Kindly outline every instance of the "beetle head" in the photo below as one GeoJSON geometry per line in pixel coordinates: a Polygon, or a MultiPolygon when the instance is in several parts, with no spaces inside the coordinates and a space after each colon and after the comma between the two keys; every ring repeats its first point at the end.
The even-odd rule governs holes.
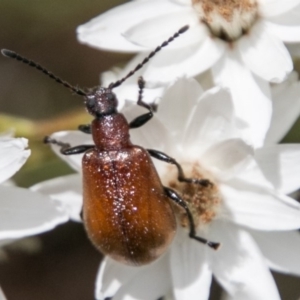
{"type": "Polygon", "coordinates": [[[90,93],[85,96],[85,102],[86,108],[89,113],[95,117],[101,117],[105,115],[109,115],[115,113],[116,113],[117,109],[118,101],[115,94],[114,94],[110,88],[108,88],[98,87],[97,89],[90,93]]]}

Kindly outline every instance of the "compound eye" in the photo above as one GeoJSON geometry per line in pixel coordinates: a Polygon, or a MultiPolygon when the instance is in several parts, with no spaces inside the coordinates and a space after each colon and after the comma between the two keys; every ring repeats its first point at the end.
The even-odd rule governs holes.
{"type": "Polygon", "coordinates": [[[95,106],[96,102],[95,97],[93,96],[89,96],[88,98],[87,96],[86,106],[89,108],[93,108],[95,106]]]}
{"type": "Polygon", "coordinates": [[[105,96],[107,96],[107,100],[111,101],[114,100],[115,96],[113,95],[115,94],[109,93],[105,96]]]}

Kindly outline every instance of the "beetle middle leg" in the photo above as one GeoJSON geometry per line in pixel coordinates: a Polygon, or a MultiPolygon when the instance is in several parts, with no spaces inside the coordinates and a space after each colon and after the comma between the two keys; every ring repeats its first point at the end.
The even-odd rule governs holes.
{"type": "Polygon", "coordinates": [[[147,149],[148,153],[153,157],[164,162],[172,164],[176,166],[178,171],[178,179],[180,182],[184,182],[189,183],[199,184],[205,187],[213,186],[213,183],[207,179],[203,179],[189,178],[185,177],[183,170],[181,166],[175,159],[160,151],[151,149],[147,149]]]}
{"type": "Polygon", "coordinates": [[[78,130],[84,133],[88,134],[92,134],[91,128],[91,124],[83,124],[78,126],[78,130]]]}
{"type": "Polygon", "coordinates": [[[157,108],[155,104],[149,104],[143,101],[143,91],[145,86],[145,82],[143,78],[144,77],[139,77],[138,80],[138,84],[139,88],[137,105],[141,106],[149,110],[149,112],[140,116],[139,116],[129,123],[130,130],[131,129],[140,127],[149,121],[153,116],[153,112],[156,111],[156,107],[157,108]]]}
{"type": "Polygon", "coordinates": [[[164,190],[167,196],[173,201],[183,208],[186,212],[189,222],[190,228],[189,237],[207,245],[212,248],[216,250],[220,247],[220,243],[213,242],[208,240],[201,237],[196,236],[196,232],[195,227],[194,220],[190,210],[189,209],[187,203],[173,190],[167,187],[164,187],[164,190]]]}
{"type": "Polygon", "coordinates": [[[47,135],[44,139],[44,143],[49,144],[55,144],[59,146],[60,146],[60,152],[64,155],[70,155],[79,154],[83,153],[88,150],[95,147],[95,145],[80,145],[73,147],[70,146],[70,144],[59,141],[58,141],[55,139],[53,139],[48,136],[47,135]]]}

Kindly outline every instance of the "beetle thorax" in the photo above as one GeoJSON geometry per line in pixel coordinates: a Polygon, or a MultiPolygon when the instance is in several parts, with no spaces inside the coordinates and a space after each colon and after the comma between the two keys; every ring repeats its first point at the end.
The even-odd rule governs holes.
{"type": "Polygon", "coordinates": [[[131,145],[129,138],[129,129],[128,122],[122,114],[116,113],[96,119],[92,122],[92,131],[93,139],[97,149],[103,151],[118,150],[123,149],[131,145]]]}

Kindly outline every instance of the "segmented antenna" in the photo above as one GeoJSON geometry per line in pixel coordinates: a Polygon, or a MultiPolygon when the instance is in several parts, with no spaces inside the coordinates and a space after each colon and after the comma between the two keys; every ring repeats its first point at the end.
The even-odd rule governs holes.
{"type": "MultiPolygon", "coordinates": [[[[40,65],[10,50],[2,49],[1,52],[3,56],[15,59],[35,68],[51,78],[60,84],[68,88],[78,95],[83,96],[87,96],[87,93],[81,89],[73,86],[68,82],[61,79],[40,65]]],[[[153,51],[140,63],[131,71],[124,77],[116,82],[109,85],[109,88],[112,89],[119,86],[127,79],[140,69],[155,55],[164,47],[165,47],[176,38],[189,29],[189,24],[180,29],[172,36],[167,40],[165,41],[153,51]]]]}
{"type": "Polygon", "coordinates": [[[172,36],[167,40],[165,41],[153,51],[140,63],[136,66],[134,70],[130,71],[126,76],[119,80],[114,83],[111,83],[109,86],[110,89],[112,89],[121,85],[124,81],[130,77],[136,72],[144,66],[152,57],[164,47],[165,47],[176,38],[180,35],[185,32],[189,29],[189,25],[186,25],[179,30],[172,36]]]}
{"type": "Polygon", "coordinates": [[[74,92],[78,95],[82,96],[86,96],[87,94],[82,90],[73,86],[72,85],[56,76],[52,73],[40,65],[24,57],[23,57],[16,53],[12,51],[6,49],[2,49],[1,51],[2,55],[11,58],[15,59],[29,65],[29,66],[33,67],[42,72],[57,82],[63,85],[68,88],[74,92]]]}

